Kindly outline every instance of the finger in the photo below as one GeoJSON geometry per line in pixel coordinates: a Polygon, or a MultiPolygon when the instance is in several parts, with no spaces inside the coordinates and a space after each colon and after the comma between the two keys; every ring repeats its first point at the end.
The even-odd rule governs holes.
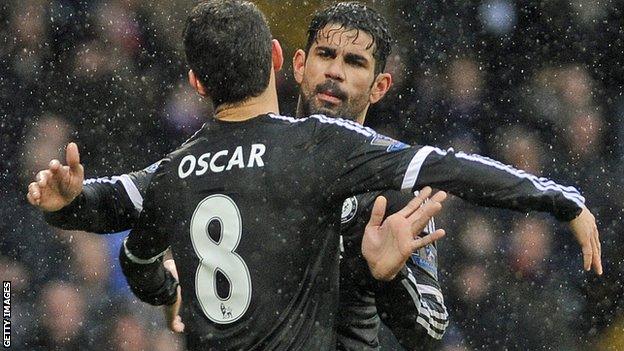
{"type": "Polygon", "coordinates": [[[78,147],[76,143],[72,142],[67,145],[66,150],[66,162],[67,164],[71,169],[73,171],[77,170],[77,167],[80,166],[80,157],[78,147]]]}
{"type": "Polygon", "coordinates": [[[47,186],[48,182],[49,179],[51,175],[51,171],[47,170],[43,170],[38,173],[36,179],[37,177],[37,183],[40,188],[43,188],[47,186]]]}
{"type": "Polygon", "coordinates": [[[595,272],[599,275],[602,275],[603,271],[602,269],[601,256],[601,251],[600,242],[599,240],[597,228],[594,227],[592,233],[591,237],[593,253],[593,260],[592,264],[595,272]]]}
{"type": "Polygon", "coordinates": [[[178,315],[176,315],[170,326],[170,329],[175,332],[178,333],[183,333],[184,331],[185,326],[181,319],[182,318],[178,315]]]}
{"type": "Polygon", "coordinates": [[[591,270],[592,256],[592,249],[589,240],[584,240],[584,242],[582,245],[583,265],[584,269],[587,271],[591,270]]]}
{"type": "Polygon", "coordinates": [[[446,233],[444,229],[437,229],[436,231],[423,237],[419,237],[414,240],[412,248],[412,252],[426,246],[444,237],[446,233]]]}
{"type": "Polygon", "coordinates": [[[50,161],[49,166],[49,170],[53,173],[54,173],[58,172],[61,168],[62,165],[59,160],[55,159],[54,159],[50,161]]]}
{"type": "Polygon", "coordinates": [[[174,259],[168,259],[163,262],[163,264],[167,270],[169,270],[174,277],[174,278],[178,279],[178,274],[174,259]]]}
{"type": "Polygon", "coordinates": [[[396,213],[406,218],[419,209],[424,201],[431,195],[432,190],[430,187],[426,187],[419,191],[418,195],[413,199],[403,208],[396,213]]]}
{"type": "Polygon", "coordinates": [[[34,206],[37,206],[38,205],[37,201],[33,199],[32,195],[29,191],[27,194],[27,198],[29,203],[34,206]]]}
{"type": "Polygon", "coordinates": [[[28,187],[28,194],[31,195],[34,200],[39,200],[41,195],[41,192],[37,183],[35,182],[31,182],[28,187]]]}
{"type": "Polygon", "coordinates": [[[428,201],[419,208],[419,209],[407,218],[407,220],[413,223],[416,222],[421,222],[425,224],[435,215],[441,210],[442,206],[439,202],[435,201],[428,201]]]}
{"type": "Polygon", "coordinates": [[[432,197],[431,195],[431,200],[434,201],[441,203],[447,199],[447,193],[443,191],[437,191],[432,197]]]}
{"type": "Polygon", "coordinates": [[[34,206],[38,206],[40,203],[40,192],[36,182],[34,182],[29,185],[29,190],[27,194],[27,198],[30,204],[34,206]]]}
{"type": "Polygon", "coordinates": [[[371,216],[368,222],[367,226],[379,226],[382,224],[385,214],[387,202],[386,198],[382,196],[378,196],[375,201],[371,214],[371,216]]]}

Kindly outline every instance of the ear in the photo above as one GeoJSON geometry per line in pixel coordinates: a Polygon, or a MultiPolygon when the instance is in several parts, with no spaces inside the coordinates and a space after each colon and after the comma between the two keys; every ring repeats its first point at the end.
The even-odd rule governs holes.
{"type": "Polygon", "coordinates": [[[390,88],[392,84],[392,77],[390,73],[380,73],[375,80],[373,84],[369,98],[370,104],[375,104],[383,98],[390,88]]]}
{"type": "Polygon", "coordinates": [[[306,54],[304,50],[298,49],[295,53],[293,57],[293,71],[294,77],[296,81],[299,85],[302,83],[304,75],[306,59],[306,54]]]}
{"type": "Polygon", "coordinates": [[[189,84],[193,87],[193,88],[200,96],[205,97],[208,95],[206,90],[202,83],[199,80],[193,71],[194,70],[189,70],[188,75],[189,84]]]}
{"type": "Polygon", "coordinates": [[[272,41],[272,60],[273,68],[275,72],[279,72],[282,68],[284,62],[284,58],[282,49],[280,44],[278,40],[274,39],[272,41]]]}

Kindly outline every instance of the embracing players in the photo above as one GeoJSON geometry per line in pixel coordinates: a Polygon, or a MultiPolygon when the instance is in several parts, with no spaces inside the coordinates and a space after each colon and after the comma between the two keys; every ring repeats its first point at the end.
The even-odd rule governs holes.
{"type": "MultiPolygon", "coordinates": [[[[380,41],[376,43],[375,30],[370,28],[371,34],[364,28],[358,28],[358,19],[344,23],[340,22],[340,16],[350,13],[349,7],[341,14],[339,6],[329,11],[331,21],[323,24],[313,32],[307,48],[307,61],[300,51],[295,58],[295,70],[299,66],[298,79],[302,84],[302,100],[310,101],[310,112],[319,111],[334,114],[333,110],[353,119],[360,117],[362,122],[368,105],[379,100],[390,85],[389,77],[382,74],[383,66],[378,62],[380,41]],[[331,25],[340,25],[336,29],[331,25]],[[296,64],[303,61],[303,66],[296,64]],[[306,78],[310,84],[305,84],[306,78]]],[[[561,187],[551,182],[524,174],[489,160],[475,156],[449,154],[433,148],[424,147],[419,150],[411,160],[417,168],[411,168],[412,172],[406,177],[402,183],[425,179],[419,185],[433,184],[441,188],[446,188],[473,201],[488,205],[514,208],[520,210],[547,210],[563,220],[570,220],[582,211],[582,199],[574,189],[561,187]],[[481,175],[502,177],[498,179],[478,178],[481,175]],[[466,168],[460,172],[458,167],[462,165],[466,168]],[[475,180],[485,180],[475,184],[475,180]],[[444,173],[445,169],[453,172],[444,173]]],[[[96,215],[98,220],[96,224],[102,224],[102,213],[91,212],[98,209],[115,218],[105,220],[112,224],[106,231],[111,231],[125,229],[126,222],[133,222],[143,203],[141,194],[145,185],[140,182],[139,177],[149,178],[155,169],[150,169],[144,172],[112,179],[109,183],[95,183],[86,186],[83,192],[71,205],[55,216],[65,216],[65,220],[73,218],[70,213],[81,215],[78,220],[88,221],[96,215]],[[105,196],[122,199],[121,204],[110,204],[110,201],[100,202],[105,196]]],[[[264,163],[263,157],[267,151],[267,144],[252,144],[248,146],[249,154],[245,154],[246,147],[239,145],[230,150],[226,148],[212,150],[213,154],[202,159],[206,166],[199,166],[200,160],[206,153],[186,155],[180,161],[181,176],[187,173],[194,159],[194,176],[203,171],[204,178],[226,171],[236,171],[250,165],[247,170],[253,172],[255,167],[264,163]],[[221,172],[211,173],[213,164],[209,162],[216,158],[219,151],[222,159],[213,162],[217,169],[225,168],[221,172]],[[236,157],[239,146],[241,146],[240,158],[236,157]]],[[[197,79],[191,80],[200,93],[206,93],[215,101],[215,105],[224,105],[202,83],[217,85],[226,92],[230,87],[225,87],[222,79],[218,79],[216,75],[205,75],[197,79]],[[216,82],[207,82],[214,78],[216,82]]],[[[376,149],[381,148],[393,155],[407,152],[401,144],[371,133],[368,145],[376,149]]],[[[326,119],[322,120],[317,116],[318,123],[331,125],[342,124],[344,128],[372,133],[367,129],[360,129],[346,121],[332,122],[337,120],[326,119]]],[[[333,140],[327,136],[316,141],[329,144],[322,146],[332,150],[337,155],[341,154],[340,146],[346,146],[347,141],[340,141],[340,145],[332,145],[333,140]]],[[[596,240],[597,232],[592,232],[591,236],[583,237],[585,228],[573,228],[585,250],[592,245],[584,245],[586,240],[596,240]]],[[[593,223],[591,215],[585,209],[580,219],[573,222],[575,225],[593,223]]],[[[29,196],[33,202],[41,201],[42,189],[36,189],[40,184],[31,185],[33,194],[29,196]]],[[[58,163],[53,166],[56,171],[43,174],[42,181],[53,183],[55,178],[49,175],[63,173],[58,171],[58,163]]],[[[370,190],[376,178],[371,179],[364,177],[362,184],[358,184],[361,190],[370,190]]],[[[232,72],[225,72],[233,75],[224,80],[241,82],[239,89],[247,88],[240,76],[232,72]]],[[[201,56],[194,62],[190,56],[189,61],[194,71],[200,71],[203,65],[201,56]],[[200,68],[193,67],[194,63],[200,68]]],[[[418,312],[422,307],[410,301],[397,301],[398,306],[414,305],[418,312]]],[[[203,131],[213,128],[226,128],[222,124],[209,122],[203,131]]],[[[307,176],[317,174],[318,170],[310,165],[303,168],[308,169],[307,176]]],[[[229,315],[234,312],[225,307],[218,306],[222,314],[229,315]]],[[[310,124],[310,120],[292,123],[303,128],[310,124]]],[[[424,264],[411,266],[424,277],[420,271],[424,264]]],[[[187,55],[192,56],[193,45],[187,45],[187,55]]],[[[330,133],[333,139],[342,132],[338,129],[330,133]]],[[[326,167],[344,167],[328,161],[326,167]]],[[[282,182],[279,187],[288,188],[283,179],[272,182],[282,182]]],[[[596,253],[594,265],[599,267],[599,255],[596,253]]],[[[290,122],[290,119],[274,115],[272,119],[282,119],[290,122]]],[[[304,201],[288,205],[294,207],[304,205],[304,201]]],[[[420,293],[415,293],[414,300],[420,303],[420,293]]],[[[337,184],[345,180],[340,177],[332,180],[337,184]]],[[[349,222],[350,211],[346,211],[345,222],[349,222]]],[[[425,307],[434,308],[439,307],[425,302],[425,307]]],[[[296,170],[292,170],[291,178],[300,173],[296,170]]],[[[351,245],[351,250],[359,251],[359,247],[351,245]]],[[[192,290],[193,284],[182,284],[192,290]]],[[[217,109],[217,119],[222,120],[227,118],[220,117],[217,109]]],[[[224,109],[220,114],[227,113],[232,110],[224,109]]],[[[280,145],[275,147],[282,150],[286,146],[280,145]]],[[[318,232],[322,233],[326,229],[319,227],[318,232]]],[[[245,129],[252,129],[256,127],[247,125],[245,129]]],[[[73,199],[75,192],[66,198],[73,199]]],[[[345,134],[345,138],[357,138],[345,134]]],[[[296,251],[297,244],[290,247],[296,251]]],[[[234,2],[228,5],[234,6],[239,2],[234,2]]],[[[71,220],[65,224],[71,227],[71,220]]],[[[597,241],[593,245],[598,250],[597,241]]],[[[220,134],[211,129],[211,133],[220,134]]],[[[359,135],[365,135],[359,132],[353,132],[359,135]]],[[[297,218],[288,219],[297,222],[297,218]]],[[[342,231],[348,233],[348,227],[342,231]]],[[[191,177],[190,173],[183,179],[191,177]]],[[[264,123],[257,122],[259,127],[264,123]]],[[[192,27],[191,20],[188,26],[192,27]]],[[[247,122],[252,123],[253,118],[247,122]]],[[[272,107],[275,112],[277,107],[272,107]]],[[[586,258],[591,259],[591,254],[586,258]]],[[[320,238],[325,236],[318,234],[320,238]]]]}

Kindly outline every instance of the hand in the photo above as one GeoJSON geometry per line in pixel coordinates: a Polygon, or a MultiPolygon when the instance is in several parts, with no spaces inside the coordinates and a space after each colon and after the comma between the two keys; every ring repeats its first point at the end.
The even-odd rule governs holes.
{"type": "Polygon", "coordinates": [[[382,196],[376,199],[369,222],[366,227],[362,244],[362,252],[374,277],[380,280],[392,280],[404,265],[406,260],[417,250],[445,236],[445,231],[440,229],[423,237],[419,236],[433,216],[437,214],[442,208],[441,204],[446,198],[446,192],[438,192],[426,202],[432,191],[430,187],[426,187],[400,211],[384,219],[386,204],[387,200],[382,196]]]}
{"type": "MultiPolygon", "coordinates": [[[[165,306],[164,310],[165,316],[169,329],[177,333],[183,333],[185,326],[180,317],[179,312],[181,305],[182,300],[181,293],[181,288],[179,285],[177,288],[177,299],[174,304],[169,306],[165,306]]],[[[164,267],[178,280],[178,275],[174,260],[170,259],[163,262],[164,267]]]]}
{"type": "Polygon", "coordinates": [[[28,202],[44,211],[57,211],[68,205],[81,193],[84,179],[84,171],[83,167],[80,163],[80,157],[77,145],[74,143],[69,143],[66,149],[66,161],[67,165],[63,166],[58,159],[52,160],[49,165],[49,169],[41,171],[37,174],[35,182],[30,183],[27,196],[28,202]]]}
{"type": "Polygon", "coordinates": [[[597,228],[595,218],[585,206],[578,217],[569,222],[569,226],[581,248],[583,256],[583,266],[586,271],[588,271],[593,267],[594,271],[601,276],[603,272],[601,260],[601,246],[599,238],[599,234],[597,228]]]}

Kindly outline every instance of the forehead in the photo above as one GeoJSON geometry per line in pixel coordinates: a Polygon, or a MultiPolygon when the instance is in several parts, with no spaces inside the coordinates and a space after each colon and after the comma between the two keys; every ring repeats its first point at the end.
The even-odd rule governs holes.
{"type": "Polygon", "coordinates": [[[361,54],[367,54],[372,56],[375,49],[374,41],[372,36],[364,31],[343,26],[339,24],[330,23],[321,29],[317,34],[315,42],[313,45],[320,46],[325,46],[344,49],[348,51],[357,52],[361,54]]]}

